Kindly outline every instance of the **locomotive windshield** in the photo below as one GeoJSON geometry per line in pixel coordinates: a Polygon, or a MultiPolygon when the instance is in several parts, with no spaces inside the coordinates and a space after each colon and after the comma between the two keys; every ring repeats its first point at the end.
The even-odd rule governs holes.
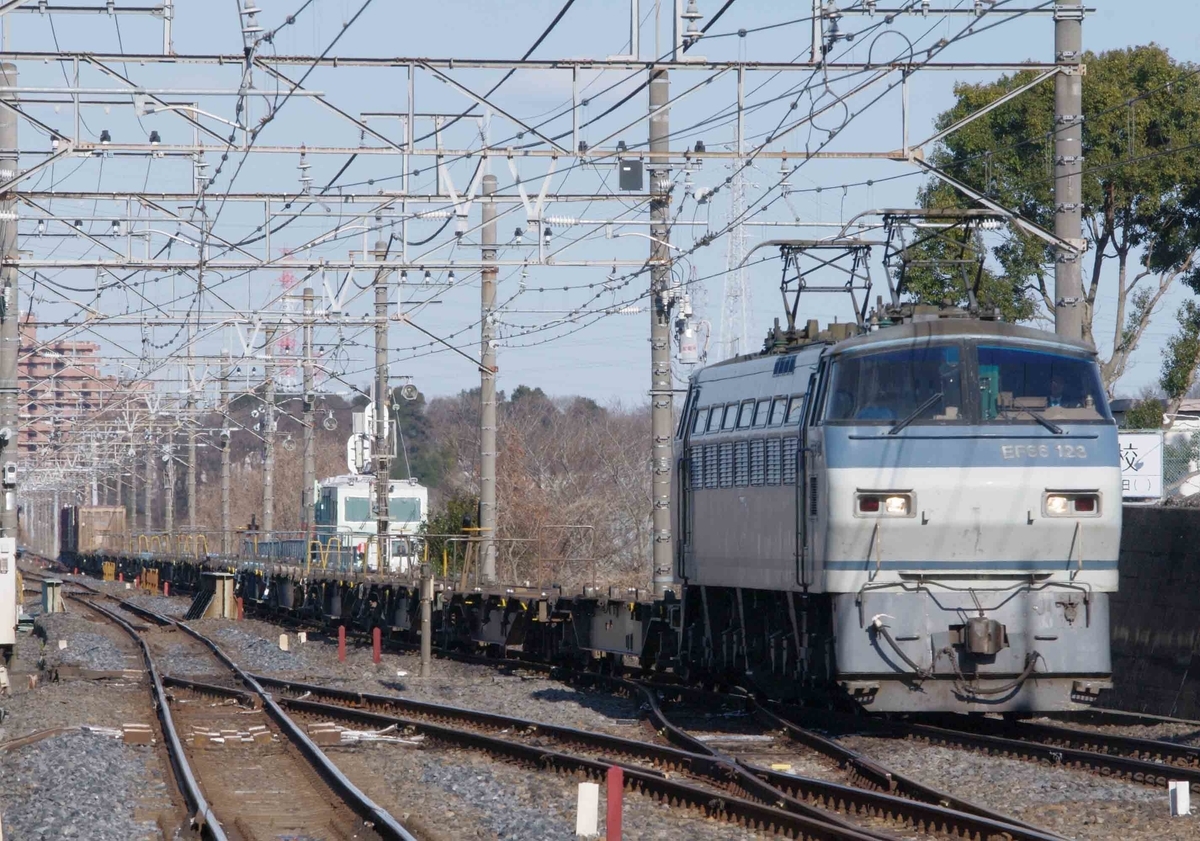
{"type": "Polygon", "coordinates": [[[924,420],[955,421],[962,419],[961,350],[958,345],[937,345],[846,356],[835,361],[825,417],[828,421],[848,421],[874,423],[911,422],[924,420]]]}
{"type": "Polygon", "coordinates": [[[826,422],[903,427],[915,423],[1045,424],[1052,421],[1111,422],[1099,371],[1093,359],[1019,346],[968,342],[912,346],[875,352],[848,353],[835,358],[832,366],[823,416],[826,422]]]}
{"type": "Polygon", "coordinates": [[[1095,421],[1110,419],[1097,367],[1091,360],[1025,348],[980,345],[978,349],[979,383],[981,398],[981,417],[984,422],[1034,422],[1031,411],[1048,420],[1095,421]]]}

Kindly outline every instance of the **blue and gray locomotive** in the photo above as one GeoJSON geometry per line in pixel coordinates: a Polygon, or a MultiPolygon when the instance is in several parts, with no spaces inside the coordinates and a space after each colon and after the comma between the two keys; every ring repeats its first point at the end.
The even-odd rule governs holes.
{"type": "Polygon", "coordinates": [[[677,575],[683,601],[674,661],[681,671],[711,678],[736,675],[780,696],[828,693],[832,689],[878,711],[1027,711],[1069,709],[1092,701],[1110,682],[1108,595],[1117,589],[1117,558],[1121,524],[1121,491],[1117,437],[1092,347],[1041,331],[916,307],[905,321],[858,335],[854,325],[833,325],[819,333],[815,322],[773,352],[737,357],[694,373],[676,438],[677,575]]]}

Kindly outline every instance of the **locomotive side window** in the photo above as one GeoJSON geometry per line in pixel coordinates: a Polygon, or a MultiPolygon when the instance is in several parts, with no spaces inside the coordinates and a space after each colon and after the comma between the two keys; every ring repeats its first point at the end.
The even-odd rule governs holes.
{"type": "Polygon", "coordinates": [[[790,426],[797,426],[800,424],[803,414],[805,399],[803,395],[791,397],[790,400],[786,420],[786,424],[790,426]]]}
{"type": "Polygon", "coordinates": [[[963,422],[961,350],[958,345],[934,345],[838,357],[833,363],[825,414],[826,421],[893,425],[920,421],[963,422]]]}
{"type": "Polygon", "coordinates": [[[753,427],[758,428],[765,427],[767,424],[770,406],[770,400],[765,399],[758,402],[755,410],[753,427]]]}
{"type": "Polygon", "coordinates": [[[738,416],[737,429],[746,429],[751,427],[753,419],[755,405],[754,401],[746,401],[741,404],[738,416]]]}
{"type": "Polygon", "coordinates": [[[770,416],[769,425],[773,427],[782,425],[785,419],[787,399],[783,397],[777,397],[772,402],[770,416]]]}
{"type": "Polygon", "coordinates": [[[711,408],[707,426],[707,432],[711,433],[719,431],[722,417],[723,406],[715,406],[711,408]]]}
{"type": "Polygon", "coordinates": [[[739,404],[730,404],[725,407],[723,423],[721,427],[722,431],[729,431],[735,429],[737,422],[737,417],[739,408],[739,404]]]}
{"type": "Polygon", "coordinates": [[[692,435],[702,434],[706,431],[708,422],[709,412],[709,408],[704,408],[697,411],[694,416],[691,432],[692,435]]]}
{"type": "Polygon", "coordinates": [[[991,347],[980,345],[978,351],[981,415],[984,422],[1036,423],[1034,414],[1048,420],[1107,421],[1109,416],[1097,366],[1089,359],[1067,356],[1030,349],[1011,347],[991,347]]]}

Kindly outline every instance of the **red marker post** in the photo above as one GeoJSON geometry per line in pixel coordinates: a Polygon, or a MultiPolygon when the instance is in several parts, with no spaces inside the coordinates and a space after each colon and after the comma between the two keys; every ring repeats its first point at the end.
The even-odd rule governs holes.
{"type": "Polygon", "coordinates": [[[617,766],[610,766],[607,772],[606,789],[607,801],[605,841],[621,841],[622,835],[623,785],[623,770],[617,766]]]}
{"type": "Polygon", "coordinates": [[[339,626],[338,631],[338,658],[339,662],[345,662],[346,656],[346,631],[345,626],[339,626]]]}
{"type": "Polygon", "coordinates": [[[381,661],[381,629],[377,626],[372,629],[373,655],[373,661],[377,666],[381,661]]]}
{"type": "Polygon", "coordinates": [[[170,582],[165,580],[163,583],[163,596],[169,596],[170,582]]]}
{"type": "Polygon", "coordinates": [[[244,621],[244,602],[243,597],[237,597],[236,601],[237,605],[237,621],[244,621]]]}

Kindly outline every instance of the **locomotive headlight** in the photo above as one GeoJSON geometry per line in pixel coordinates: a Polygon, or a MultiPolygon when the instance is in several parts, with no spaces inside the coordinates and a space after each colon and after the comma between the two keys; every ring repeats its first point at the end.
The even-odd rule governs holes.
{"type": "Polygon", "coordinates": [[[1097,492],[1055,491],[1047,491],[1044,497],[1044,515],[1050,517],[1095,517],[1100,516],[1100,496],[1097,492]]]}
{"type": "Polygon", "coordinates": [[[912,493],[900,492],[876,491],[878,492],[860,492],[856,494],[855,511],[856,516],[875,517],[910,517],[913,509],[912,493]]]}
{"type": "Polygon", "coordinates": [[[888,496],[885,501],[885,512],[890,516],[906,516],[909,512],[909,498],[906,496],[888,496]]]}
{"type": "Polygon", "coordinates": [[[1070,508],[1070,500],[1067,496],[1059,495],[1048,495],[1046,499],[1046,510],[1048,515],[1055,516],[1059,516],[1067,514],[1070,508]]]}

